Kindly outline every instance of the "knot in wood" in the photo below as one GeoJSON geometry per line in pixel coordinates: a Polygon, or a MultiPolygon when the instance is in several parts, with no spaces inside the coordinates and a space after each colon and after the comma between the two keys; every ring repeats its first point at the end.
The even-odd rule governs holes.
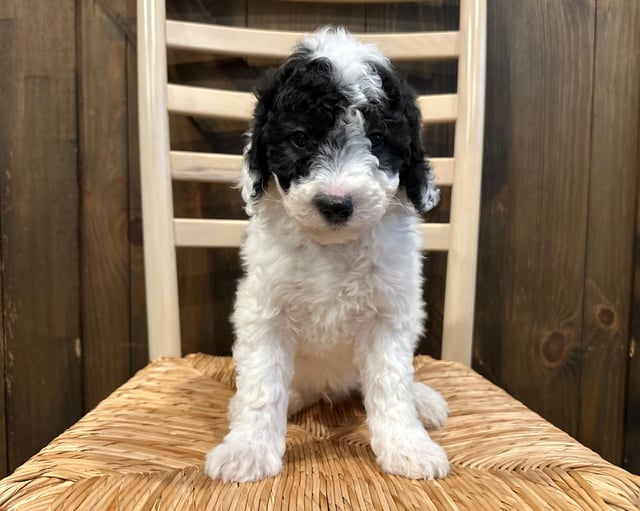
{"type": "Polygon", "coordinates": [[[600,305],[596,307],[596,316],[597,320],[601,326],[607,328],[611,328],[614,326],[616,319],[616,315],[615,311],[608,307],[604,305],[600,305]]]}
{"type": "Polygon", "coordinates": [[[565,334],[559,331],[555,331],[550,333],[542,342],[542,354],[545,361],[551,365],[557,365],[563,361],[566,358],[567,338],[565,334]]]}

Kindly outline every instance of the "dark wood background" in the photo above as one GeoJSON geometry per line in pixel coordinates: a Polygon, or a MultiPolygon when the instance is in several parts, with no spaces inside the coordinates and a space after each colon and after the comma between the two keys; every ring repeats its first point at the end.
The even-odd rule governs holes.
{"type": "MultiPolygon", "coordinates": [[[[489,0],[487,102],[480,250],[477,294],[474,367],[535,410],[613,462],[640,473],[640,214],[638,206],[640,91],[640,4],[635,0],[489,0]]],[[[0,374],[4,375],[0,397],[0,474],[9,472],[97,403],[147,361],[136,122],[135,0],[3,0],[0,4],[0,159],[1,301],[0,374]]],[[[452,0],[433,0],[425,4],[329,6],[258,0],[204,2],[169,0],[168,11],[172,17],[250,26],[310,29],[321,23],[341,23],[358,32],[456,28],[457,4],[452,0]]],[[[228,354],[231,341],[228,315],[239,268],[236,250],[181,249],[178,253],[184,350],[228,354]]],[[[171,52],[169,76],[177,81],[247,90],[266,63],[171,52]]],[[[172,117],[174,148],[202,150],[238,150],[242,124],[172,117]]],[[[237,193],[222,187],[176,184],[176,211],[183,216],[215,216],[226,210],[242,215],[237,193]]],[[[429,332],[419,349],[438,356],[445,257],[435,254],[426,261],[429,332]]],[[[455,63],[442,62],[401,68],[420,92],[454,90],[455,63]]],[[[433,157],[451,153],[451,126],[437,126],[426,131],[425,142],[433,157]]],[[[446,220],[447,201],[432,217],[446,220]]]]}

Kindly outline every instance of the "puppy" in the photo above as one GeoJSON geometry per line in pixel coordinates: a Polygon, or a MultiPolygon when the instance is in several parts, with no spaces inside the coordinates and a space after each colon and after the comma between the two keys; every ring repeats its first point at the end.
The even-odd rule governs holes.
{"type": "Polygon", "coordinates": [[[418,214],[435,206],[440,198],[421,144],[421,118],[412,93],[396,75],[389,62],[376,47],[355,41],[344,29],[323,28],[302,40],[285,63],[260,85],[239,185],[250,221],[241,252],[246,274],[240,282],[232,319],[236,336],[233,352],[236,369],[237,392],[230,404],[230,432],[206,457],[205,469],[210,478],[241,482],[256,481],[280,473],[285,446],[287,417],[326,396],[336,400],[358,389],[363,395],[373,451],[382,470],[410,478],[425,479],[444,477],[450,469],[445,451],[431,439],[423,426],[444,426],[449,409],[440,393],[413,379],[413,353],[425,319],[422,297],[422,246],[418,214]]]}

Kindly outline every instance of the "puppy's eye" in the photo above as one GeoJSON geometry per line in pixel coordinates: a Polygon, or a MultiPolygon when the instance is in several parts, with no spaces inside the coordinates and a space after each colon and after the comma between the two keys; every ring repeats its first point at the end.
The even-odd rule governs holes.
{"type": "Polygon", "coordinates": [[[295,131],[291,136],[291,140],[294,146],[298,147],[299,148],[303,148],[307,142],[307,138],[305,133],[301,131],[295,131]]]}
{"type": "Polygon", "coordinates": [[[382,133],[379,133],[375,132],[377,133],[372,133],[368,135],[369,140],[370,139],[372,147],[373,148],[379,147],[382,144],[384,137],[382,133]]]}

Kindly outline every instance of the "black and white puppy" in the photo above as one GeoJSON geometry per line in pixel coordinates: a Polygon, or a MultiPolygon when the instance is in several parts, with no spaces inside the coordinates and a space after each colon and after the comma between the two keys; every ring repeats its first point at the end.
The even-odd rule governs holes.
{"type": "Polygon", "coordinates": [[[422,244],[417,212],[431,209],[440,199],[421,144],[421,117],[413,94],[397,76],[389,62],[376,47],[358,42],[343,29],[324,28],[302,39],[286,62],[260,85],[249,140],[245,148],[240,187],[250,221],[242,252],[246,274],[239,284],[233,319],[236,336],[233,352],[237,375],[237,392],[230,404],[230,433],[207,455],[205,468],[210,477],[227,481],[253,481],[279,474],[285,449],[287,417],[327,395],[336,400],[357,389],[363,394],[373,452],[383,470],[411,478],[443,478],[450,469],[445,451],[431,439],[423,426],[443,426],[449,410],[440,393],[413,379],[412,355],[425,318],[422,296],[422,244]]]}

